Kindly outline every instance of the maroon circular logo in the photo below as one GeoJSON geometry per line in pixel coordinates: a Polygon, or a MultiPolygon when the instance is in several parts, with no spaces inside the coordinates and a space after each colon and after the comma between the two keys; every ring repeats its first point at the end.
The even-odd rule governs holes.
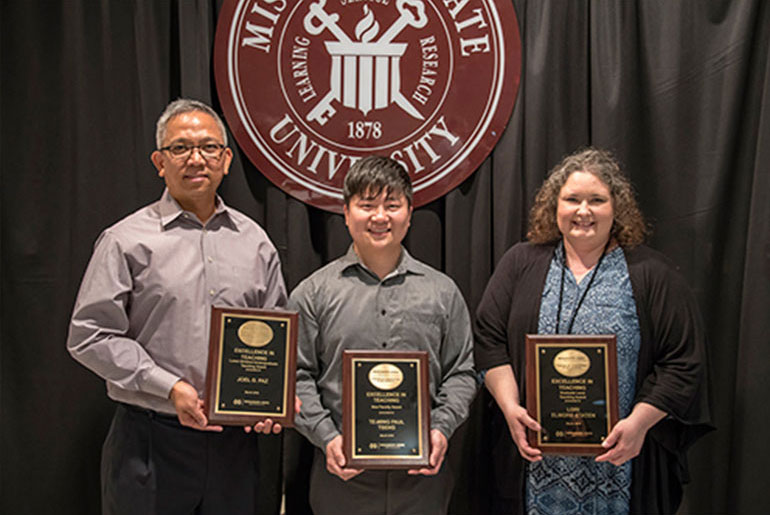
{"type": "Polygon", "coordinates": [[[423,205],[445,194],[474,172],[494,147],[511,115],[519,83],[521,57],[518,26],[511,0],[226,0],[219,15],[215,46],[215,71],[217,87],[226,118],[237,141],[258,169],[279,187],[295,198],[326,210],[342,211],[342,183],[349,166],[365,154],[389,155],[405,166],[413,182],[415,206],[423,205]]]}

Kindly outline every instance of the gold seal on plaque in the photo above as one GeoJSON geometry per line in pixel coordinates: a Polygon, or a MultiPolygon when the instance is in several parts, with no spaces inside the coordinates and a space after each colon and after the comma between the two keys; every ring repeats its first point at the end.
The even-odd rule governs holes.
{"type": "Polygon", "coordinates": [[[243,323],[238,330],[238,338],[246,345],[252,347],[261,347],[266,345],[272,341],[274,336],[272,328],[267,324],[260,321],[253,320],[243,323]]]}
{"type": "Polygon", "coordinates": [[[590,367],[591,362],[587,354],[577,349],[565,349],[557,354],[554,358],[553,365],[557,372],[564,376],[571,377],[577,377],[585,373],[590,367]]]}
{"type": "Polygon", "coordinates": [[[382,390],[391,390],[397,387],[402,383],[404,378],[403,373],[398,367],[389,363],[382,363],[375,366],[369,371],[368,378],[371,384],[382,390]]]}

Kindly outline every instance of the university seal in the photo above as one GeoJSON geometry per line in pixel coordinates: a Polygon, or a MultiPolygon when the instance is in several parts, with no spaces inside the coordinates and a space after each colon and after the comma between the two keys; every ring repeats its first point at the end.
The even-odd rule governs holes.
{"type": "Polygon", "coordinates": [[[403,164],[413,180],[415,206],[420,206],[445,194],[474,172],[496,144],[511,115],[519,83],[521,54],[518,26],[511,0],[226,0],[219,15],[214,56],[217,88],[224,113],[237,142],[260,172],[288,194],[317,207],[337,212],[342,210],[342,182],[350,165],[366,154],[388,155],[403,164]]]}

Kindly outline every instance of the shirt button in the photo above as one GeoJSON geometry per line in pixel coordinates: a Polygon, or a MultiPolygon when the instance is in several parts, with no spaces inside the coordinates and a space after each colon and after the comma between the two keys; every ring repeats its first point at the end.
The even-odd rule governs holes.
{"type": "Polygon", "coordinates": [[[387,345],[387,342],[382,342],[382,346],[384,349],[387,345]]]}
{"type": "Polygon", "coordinates": [[[209,292],[212,297],[215,293],[215,292],[212,288],[209,292]]]}
{"type": "Polygon", "coordinates": [[[213,258],[209,257],[207,259],[209,263],[212,263],[213,262],[213,258]]]}
{"type": "Polygon", "coordinates": [[[383,309],[381,312],[382,315],[384,316],[386,314],[386,310],[383,309]]]}

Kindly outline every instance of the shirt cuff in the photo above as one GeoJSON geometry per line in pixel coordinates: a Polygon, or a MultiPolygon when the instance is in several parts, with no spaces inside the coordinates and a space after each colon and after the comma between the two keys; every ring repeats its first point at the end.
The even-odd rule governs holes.
{"type": "Polygon", "coordinates": [[[315,424],[303,417],[303,413],[301,412],[295,418],[295,429],[309,440],[315,446],[325,452],[326,447],[331,440],[340,434],[331,417],[327,416],[315,424]]]}
{"type": "Polygon", "coordinates": [[[435,409],[431,414],[431,429],[437,429],[449,440],[455,431],[456,427],[451,427],[454,425],[447,420],[446,421],[447,416],[442,416],[442,414],[435,409]]]}
{"type": "Polygon", "coordinates": [[[166,399],[168,399],[173,386],[182,378],[167,371],[160,367],[154,367],[148,371],[142,389],[144,392],[166,399]]]}
{"type": "Polygon", "coordinates": [[[313,443],[325,452],[327,444],[338,435],[341,434],[330,417],[320,423],[313,435],[313,443]]]}

